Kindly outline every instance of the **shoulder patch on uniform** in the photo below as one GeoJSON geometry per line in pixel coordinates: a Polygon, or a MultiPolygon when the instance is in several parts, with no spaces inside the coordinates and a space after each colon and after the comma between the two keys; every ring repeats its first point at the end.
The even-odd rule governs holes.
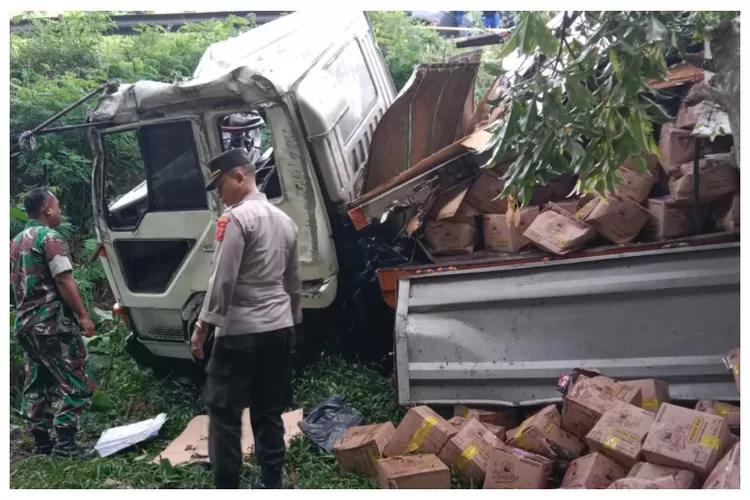
{"type": "Polygon", "coordinates": [[[223,241],[226,228],[227,224],[230,222],[230,218],[225,215],[219,218],[217,224],[216,237],[216,241],[223,241]]]}

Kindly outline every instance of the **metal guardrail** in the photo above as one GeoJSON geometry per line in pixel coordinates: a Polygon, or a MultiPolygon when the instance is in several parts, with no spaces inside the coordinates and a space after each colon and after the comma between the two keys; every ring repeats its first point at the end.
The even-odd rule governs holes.
{"type": "MultiPolygon", "coordinates": [[[[137,27],[142,25],[151,26],[162,26],[174,31],[187,24],[203,22],[213,20],[225,19],[231,15],[243,17],[254,13],[258,25],[273,21],[289,11],[225,11],[221,12],[179,13],[118,15],[110,16],[116,27],[107,34],[138,35],[137,27]]],[[[10,33],[27,32],[35,29],[31,20],[25,20],[18,23],[10,23],[10,33]]],[[[58,18],[46,18],[53,20],[58,18]]]]}

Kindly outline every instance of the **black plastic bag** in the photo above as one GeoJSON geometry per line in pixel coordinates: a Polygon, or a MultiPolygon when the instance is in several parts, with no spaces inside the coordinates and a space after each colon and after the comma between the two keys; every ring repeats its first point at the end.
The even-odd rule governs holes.
{"type": "Polygon", "coordinates": [[[338,440],[348,429],[359,425],[363,420],[363,415],[357,410],[345,405],[345,395],[334,395],[316,406],[300,423],[299,427],[304,434],[316,444],[329,453],[333,451],[333,447],[338,440]]]}

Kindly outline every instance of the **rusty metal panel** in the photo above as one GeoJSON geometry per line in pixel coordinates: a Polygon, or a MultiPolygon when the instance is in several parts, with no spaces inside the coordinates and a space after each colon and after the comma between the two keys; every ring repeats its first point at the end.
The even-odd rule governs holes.
{"type": "Polygon", "coordinates": [[[473,110],[474,85],[479,65],[479,53],[472,52],[453,58],[445,64],[418,65],[409,81],[385,114],[374,134],[362,193],[366,193],[400,174],[436,152],[452,144],[466,135],[470,113],[466,110],[473,110]]]}

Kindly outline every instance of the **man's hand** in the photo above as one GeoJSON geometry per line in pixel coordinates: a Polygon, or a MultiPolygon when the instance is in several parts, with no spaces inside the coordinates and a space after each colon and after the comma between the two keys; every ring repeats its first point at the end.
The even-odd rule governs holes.
{"type": "Polygon", "coordinates": [[[93,337],[95,334],[95,326],[93,322],[89,316],[79,317],[79,323],[81,327],[82,331],[82,335],[86,337],[93,337]]]}
{"type": "Polygon", "coordinates": [[[206,324],[200,321],[197,321],[190,341],[190,348],[193,355],[196,359],[202,360],[204,357],[203,346],[206,339],[208,329],[206,324]]]}

